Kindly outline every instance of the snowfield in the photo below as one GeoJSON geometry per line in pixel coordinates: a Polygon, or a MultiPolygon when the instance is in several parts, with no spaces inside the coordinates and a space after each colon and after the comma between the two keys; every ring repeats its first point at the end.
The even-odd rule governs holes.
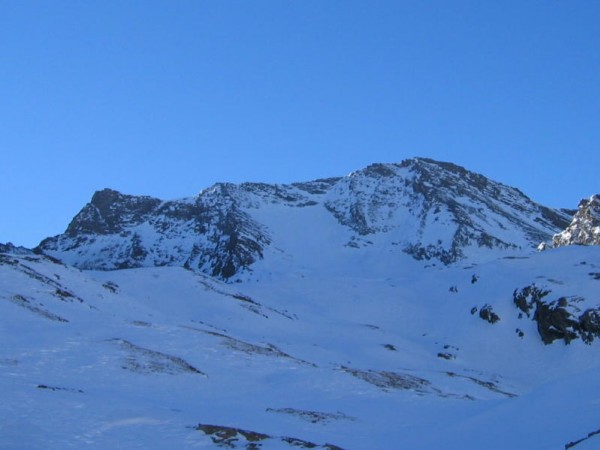
{"type": "Polygon", "coordinates": [[[38,255],[0,254],[0,301],[1,327],[0,372],[3,400],[0,405],[0,447],[9,449],[130,448],[239,448],[450,449],[561,448],[590,449],[600,445],[600,395],[598,391],[600,344],[594,341],[586,345],[581,338],[544,345],[535,321],[523,314],[513,300],[513,292],[533,284],[547,291],[548,302],[564,297],[579,311],[600,306],[600,254],[597,247],[572,246],[464,266],[432,266],[403,254],[395,255],[396,267],[377,278],[369,260],[349,259],[349,264],[293,271],[256,267],[253,279],[230,285],[180,267],[143,268],[103,272],[81,271],[38,255]],[[478,314],[486,304],[500,319],[492,324],[478,314]]]}

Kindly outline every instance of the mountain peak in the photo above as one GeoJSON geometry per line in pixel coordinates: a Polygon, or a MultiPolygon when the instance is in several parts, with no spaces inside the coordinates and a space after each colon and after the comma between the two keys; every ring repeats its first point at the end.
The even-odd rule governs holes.
{"type": "Polygon", "coordinates": [[[270,259],[269,267],[282,267],[300,259],[306,268],[329,255],[334,266],[338,258],[389,254],[389,265],[394,266],[398,251],[419,260],[432,260],[447,264],[470,258],[481,259],[501,252],[530,251],[540,240],[546,240],[569,223],[564,212],[537,205],[519,190],[494,181],[454,164],[423,158],[411,158],[398,163],[374,163],[345,177],[289,184],[243,183],[217,183],[189,200],[163,201],[152,197],[127,195],[111,189],[99,190],[69,224],[64,234],[44,240],[39,246],[40,250],[81,268],[94,269],[178,265],[228,280],[255,269],[258,261],[270,259]]]}
{"type": "Polygon", "coordinates": [[[92,196],[91,203],[97,206],[102,206],[103,204],[110,203],[114,202],[116,199],[120,198],[123,194],[115,190],[108,188],[103,189],[95,192],[92,196]]]}
{"type": "Polygon", "coordinates": [[[121,231],[126,224],[147,217],[162,201],[148,196],[140,196],[126,195],[111,189],[103,189],[94,193],[90,202],[76,215],[67,228],[66,235],[75,236],[81,234],[109,234],[121,231]]]}

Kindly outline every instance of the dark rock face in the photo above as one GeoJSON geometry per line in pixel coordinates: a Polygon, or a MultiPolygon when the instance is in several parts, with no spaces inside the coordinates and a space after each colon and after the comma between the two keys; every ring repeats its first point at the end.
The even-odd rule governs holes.
{"type": "Polygon", "coordinates": [[[597,309],[587,309],[579,318],[579,330],[582,338],[584,342],[589,343],[593,342],[594,338],[600,337],[600,311],[597,309]]]}
{"type": "Polygon", "coordinates": [[[562,232],[554,235],[552,241],[552,247],[558,247],[568,245],[600,245],[600,194],[596,194],[588,199],[584,199],[580,201],[578,209],[568,227],[562,232]]]}
{"type": "Polygon", "coordinates": [[[233,207],[219,218],[213,225],[215,230],[207,236],[208,245],[195,244],[189,257],[184,264],[186,268],[202,270],[217,278],[228,279],[234,276],[238,271],[246,269],[258,259],[263,257],[263,248],[270,243],[270,238],[264,229],[236,207],[233,207]]]}
{"type": "Polygon", "coordinates": [[[566,310],[567,302],[559,300],[558,305],[546,304],[542,302],[538,303],[536,309],[533,320],[537,322],[537,328],[542,340],[546,344],[550,344],[555,340],[562,339],[567,344],[579,336],[577,333],[579,326],[578,321],[573,319],[571,314],[566,310]]]}
{"type": "Polygon", "coordinates": [[[562,297],[552,301],[544,300],[552,291],[540,289],[533,284],[513,293],[513,301],[519,310],[531,318],[531,311],[533,311],[532,319],[537,323],[537,330],[544,344],[550,344],[557,340],[563,340],[567,345],[574,339],[581,338],[586,344],[591,344],[595,338],[600,337],[600,310],[595,308],[588,309],[578,316],[579,309],[574,305],[581,299],[569,299],[562,297]]]}
{"type": "Polygon", "coordinates": [[[39,251],[63,257],[68,262],[80,268],[108,270],[149,266],[178,265],[201,271],[222,279],[228,279],[262,257],[262,250],[271,241],[264,228],[239,208],[226,185],[215,187],[214,191],[197,197],[190,201],[173,201],[165,202],[149,197],[139,197],[126,195],[107,189],[95,193],[91,201],[75,216],[64,234],[44,240],[38,247],[39,251]]]}
{"type": "Polygon", "coordinates": [[[517,307],[529,317],[531,309],[537,306],[545,296],[546,296],[552,291],[546,290],[542,290],[533,284],[520,290],[515,290],[513,293],[513,301],[517,307]]]}
{"type": "Polygon", "coordinates": [[[66,229],[66,235],[75,236],[82,233],[105,234],[120,232],[127,223],[140,222],[146,219],[161,202],[157,199],[145,196],[140,197],[122,194],[109,188],[95,193],[90,203],[85,206],[75,217],[66,229]]]}

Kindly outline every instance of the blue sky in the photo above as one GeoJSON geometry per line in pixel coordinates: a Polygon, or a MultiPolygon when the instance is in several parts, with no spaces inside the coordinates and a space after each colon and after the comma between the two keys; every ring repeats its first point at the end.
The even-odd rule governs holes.
{"type": "Polygon", "coordinates": [[[96,190],[110,187],[126,193],[151,195],[166,199],[190,196],[218,181],[292,182],[345,174],[374,162],[397,162],[414,155],[453,162],[520,189],[541,204],[575,208],[579,199],[600,191],[598,176],[600,165],[600,3],[596,0],[563,1],[461,0],[331,1],[327,0],[215,1],[54,1],[0,0],[0,180],[0,241],[33,246],[46,236],[60,233],[96,190]]]}

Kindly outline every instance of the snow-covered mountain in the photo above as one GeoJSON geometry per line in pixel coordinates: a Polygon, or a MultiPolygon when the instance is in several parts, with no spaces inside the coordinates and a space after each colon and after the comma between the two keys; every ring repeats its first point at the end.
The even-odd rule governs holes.
{"type": "MultiPolygon", "coordinates": [[[[162,201],[154,198],[125,195],[108,189],[95,193],[91,200],[72,221],[64,234],[44,240],[38,250],[82,269],[109,269],[162,266],[182,266],[223,279],[244,279],[264,258],[271,267],[284,265],[289,270],[289,260],[306,257],[306,247],[319,248],[315,259],[329,258],[335,261],[346,248],[361,258],[384,254],[404,252],[420,260],[431,260],[449,264],[477,255],[478,260],[497,256],[498,250],[511,253],[530,250],[567,225],[570,217],[562,211],[544,207],[535,203],[518,190],[490,180],[453,164],[416,158],[397,164],[375,164],[344,177],[283,185],[249,183],[239,184],[218,184],[194,197],[177,201],[162,201]]],[[[394,265],[393,254],[386,263],[394,265]]]]}
{"type": "MultiPolygon", "coordinates": [[[[377,164],[343,177],[287,185],[219,184],[191,199],[168,201],[126,195],[110,190],[98,191],[60,236],[44,240],[34,252],[8,244],[0,246],[0,384],[0,448],[185,449],[201,448],[370,450],[375,449],[592,449],[600,446],[600,341],[600,246],[566,245],[535,253],[535,245],[574,223],[564,211],[542,207],[514,189],[447,163],[414,158],[399,164],[377,164]]],[[[591,218],[593,202],[577,215],[591,218]]],[[[594,222],[578,220],[592,230],[594,222]]]]}

